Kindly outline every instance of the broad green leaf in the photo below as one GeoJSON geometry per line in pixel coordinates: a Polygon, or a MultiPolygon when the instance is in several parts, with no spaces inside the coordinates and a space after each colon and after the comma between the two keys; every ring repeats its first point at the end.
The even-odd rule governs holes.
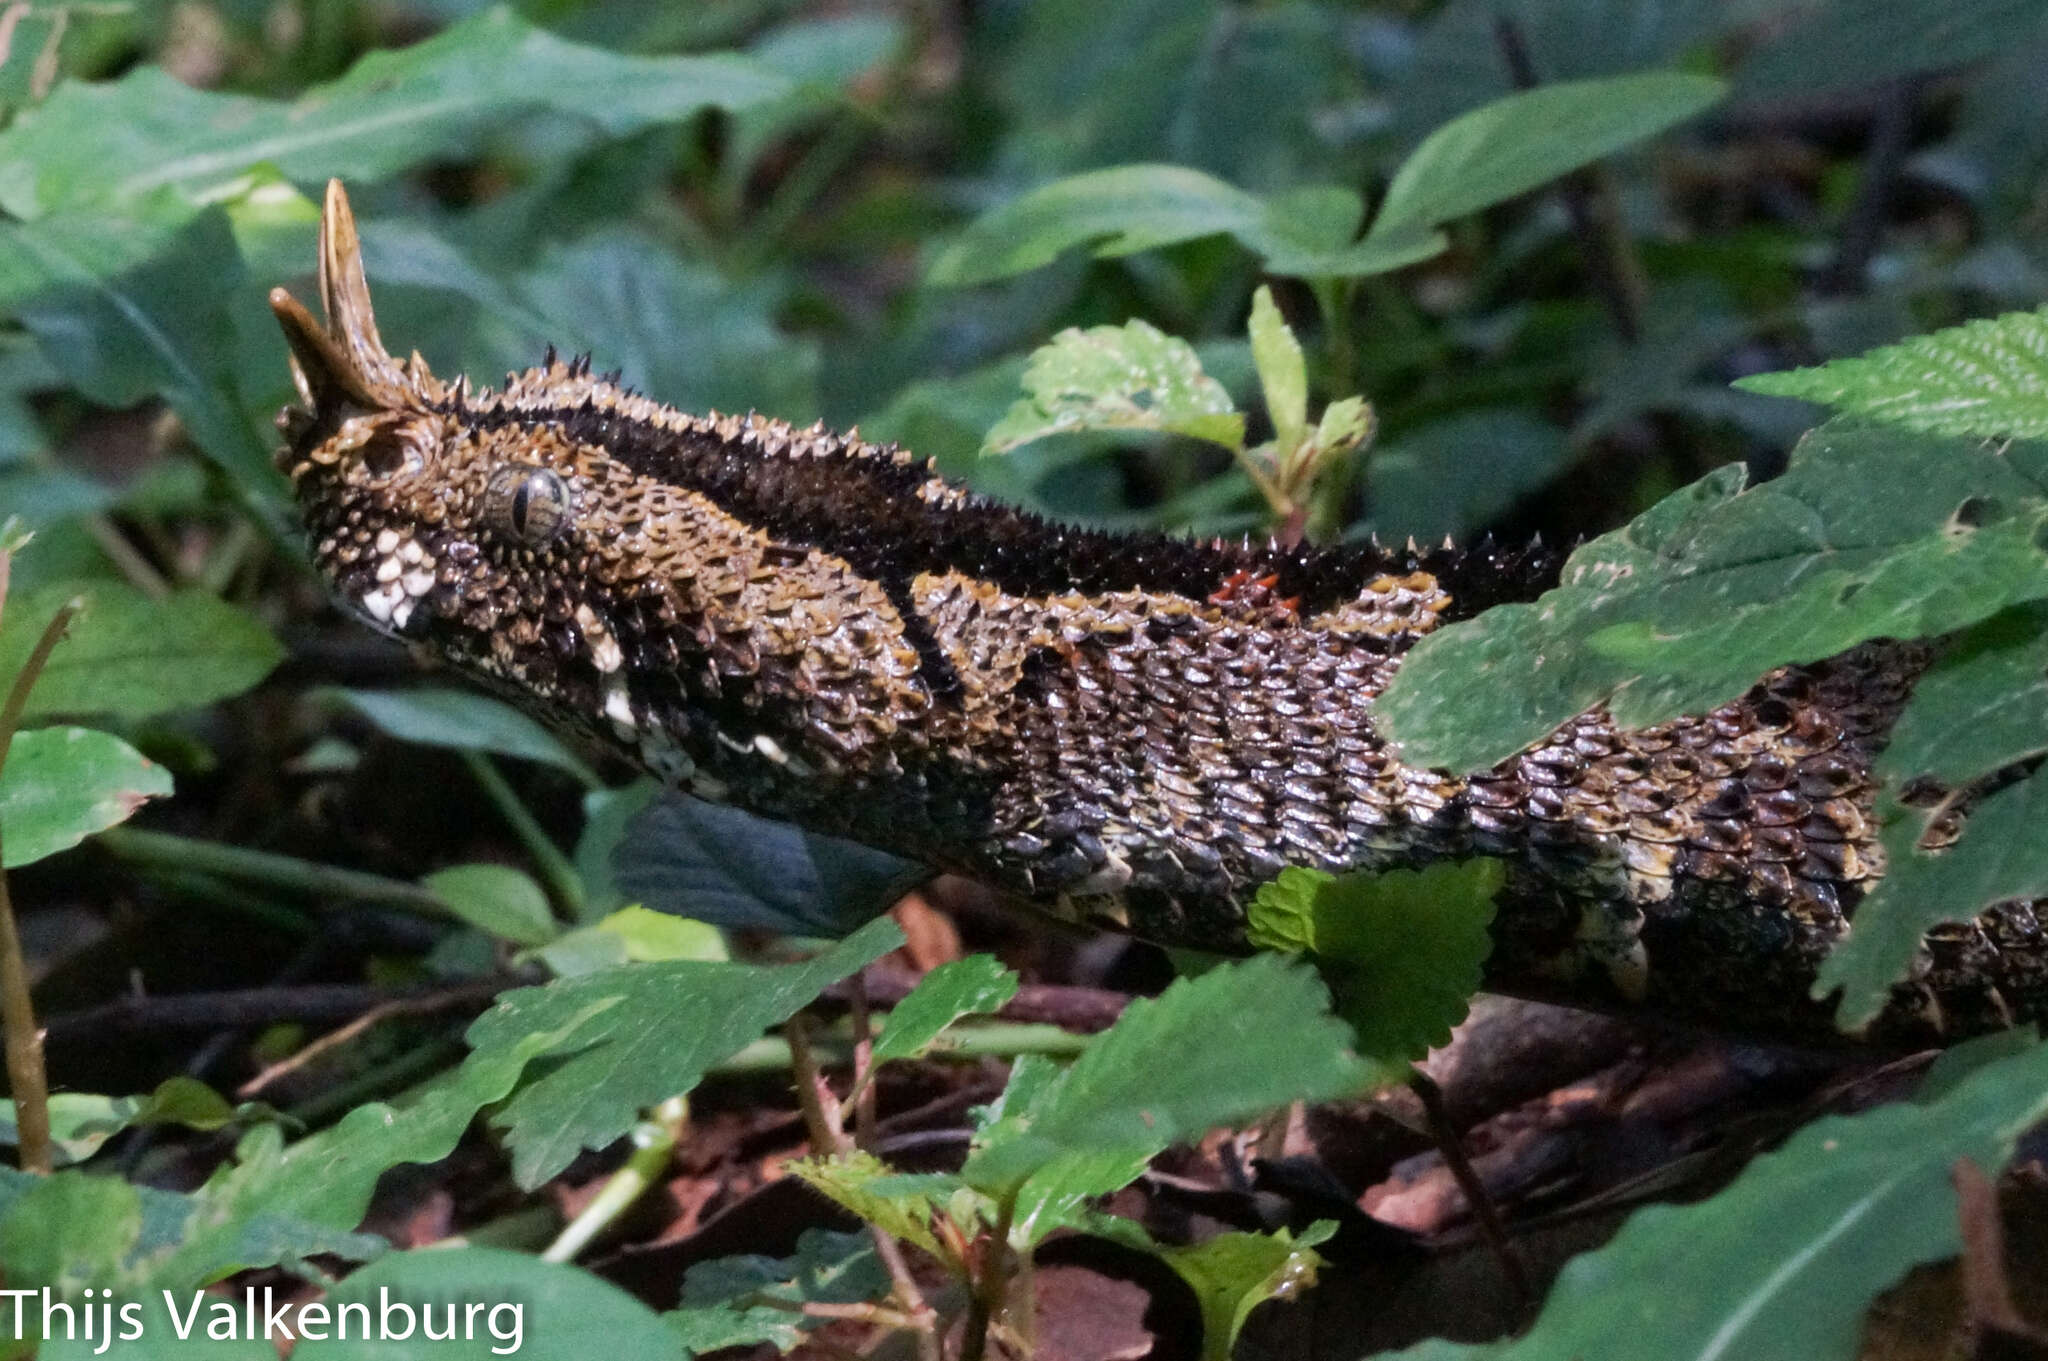
{"type": "Polygon", "coordinates": [[[545,727],[504,702],[471,691],[424,687],[399,691],[323,690],[317,694],[340,700],[387,735],[410,743],[494,754],[556,766],[594,789],[602,782],[545,727]]]}
{"type": "Polygon", "coordinates": [[[125,821],[148,799],[170,794],[173,785],[169,773],[111,734],[77,727],[54,727],[17,733],[0,776],[0,868],[16,868],[74,846],[88,836],[125,821]]]}
{"type": "Polygon", "coordinates": [[[1916,844],[1926,824],[1923,814],[1889,807],[1881,838],[1886,852],[1887,874],[1857,908],[1853,929],[1824,959],[1814,986],[1814,996],[1824,998],[1838,987],[1844,990],[1836,1021],[1847,1031],[1863,1026],[1879,1011],[1918,950],[1925,932],[1940,922],[1967,920],[1995,901],[2048,896],[2048,846],[2039,833],[2048,814],[2048,777],[2038,772],[1987,797],[1972,809],[1957,843],[1940,853],[1921,852],[1916,844]]]}
{"type": "Polygon", "coordinates": [[[1134,1001],[1114,1026],[1095,1039],[1072,1066],[1040,1087],[1025,1107],[1005,1101],[1000,1118],[986,1128],[961,1173],[972,1186],[998,1196],[1021,1187],[1031,1177],[1081,1163],[1103,1168],[1148,1155],[1227,1121],[1253,1116],[1290,1101],[1328,1099],[1361,1091],[1374,1078],[1373,1068],[1351,1051],[1344,1025],[1328,1013],[1326,990],[1310,970],[1278,955],[1268,954],[1221,965],[1198,979],[1180,979],[1157,998],[1134,1001]]]}
{"type": "Polygon", "coordinates": [[[1407,1361],[1570,1361],[1594,1357],[1682,1357],[1708,1361],[1797,1361],[1854,1356],[1869,1302],[1915,1265],[1954,1256],[1961,1248],[1951,1170],[1965,1156],[1987,1170],[2005,1165],[2017,1136],[2048,1112],[2048,1046],[2036,1045],[2020,1055],[1985,1064],[1939,1097],[1813,1122],[1776,1151],[1756,1158],[1729,1187],[1702,1203],[1640,1209],[1608,1245],[1573,1259],[1559,1275],[1535,1326],[1519,1340],[1476,1349],[1435,1342],[1395,1354],[1407,1361]],[[1671,1281],[1674,1262],[1686,1264],[1682,1288],[1645,1288],[1645,1283],[1671,1281]]]}
{"type": "Polygon", "coordinates": [[[1270,289],[1262,284],[1254,293],[1249,328],[1252,352],[1260,379],[1280,459],[1286,459],[1300,447],[1307,433],[1307,373],[1301,346],[1273,300],[1270,289]]]}
{"type": "Polygon", "coordinates": [[[1292,867],[1261,887],[1248,911],[1248,939],[1256,948],[1313,953],[1331,983],[1340,1015],[1352,1023],[1359,1051],[1384,1066],[1396,1081],[1408,1063],[1449,1040],[1452,1028],[1464,1018],[1490,948],[1495,896],[1506,878],[1499,860],[1481,858],[1408,870],[1338,876],[1310,868],[1292,867]]]}
{"type": "Polygon", "coordinates": [[[1559,587],[1532,604],[1501,606],[1421,640],[1375,707],[1375,719],[1415,763],[1469,771],[1504,759],[1595,704],[1607,703],[1622,727],[1643,727],[1732,699],[1776,665],[1825,658],[1873,637],[1927,637],[1965,628],[2011,605],[2048,595],[2048,448],[2025,444],[1996,446],[1838,421],[1806,436],[1782,477],[1746,490],[1741,467],[1724,468],[1670,496],[1626,527],[1592,541],[1571,555],[1559,587]]]}
{"type": "Polygon", "coordinates": [[[561,1170],[584,1148],[599,1147],[629,1130],[643,1110],[692,1089],[708,1067],[729,1056],[814,999],[823,989],[901,944],[901,932],[887,919],[879,919],[805,963],[774,967],[691,961],[634,965],[559,980],[547,986],[510,991],[469,1029],[468,1040],[480,1056],[515,1048],[536,1030],[559,1035],[546,1052],[555,1062],[537,1079],[523,1086],[492,1116],[513,1149],[513,1175],[520,1186],[533,1187],[561,1170]]]}
{"type": "Polygon", "coordinates": [[[1659,72],[1547,85],[1505,97],[1460,116],[1429,135],[1404,162],[1387,189],[1363,246],[1420,240],[1439,225],[1516,196],[1693,117],[1720,99],[1727,87],[1711,77],[1659,72]]]}
{"type": "Polygon", "coordinates": [[[1923,774],[1953,786],[2048,750],[2048,606],[2037,602],[2005,611],[1961,634],[1943,648],[1932,667],[1915,683],[1911,699],[1894,727],[1877,764],[1895,786],[1923,774]]]}
{"type": "Polygon", "coordinates": [[[1823,365],[1738,379],[1737,388],[1766,395],[1804,399],[1877,420],[1944,435],[2033,438],[2048,436],[2048,309],[1977,320],[1823,365]]]}
{"type": "Polygon", "coordinates": [[[143,1228],[143,1211],[139,1190],[117,1177],[95,1177],[73,1170],[34,1180],[7,1168],[7,1198],[0,1206],[0,1260],[10,1288],[48,1287],[65,1294],[115,1278],[143,1228]]]}
{"type": "MultiPolygon", "coordinates": [[[[118,1097],[74,1092],[51,1092],[47,1102],[51,1137],[60,1166],[90,1158],[114,1134],[134,1123],[147,1098],[138,1096],[118,1097]]],[[[0,1101],[0,1145],[15,1147],[19,1143],[19,1128],[13,1100],[0,1101]]]]}
{"type": "Polygon", "coordinates": [[[721,927],[766,929],[801,935],[843,936],[877,916],[932,873],[922,866],[864,846],[760,818],[733,807],[670,793],[654,800],[632,818],[612,858],[616,887],[629,900],[721,927]]]}
{"type": "Polygon", "coordinates": [[[947,1027],[964,1016],[995,1012],[1016,995],[1018,978],[991,955],[977,954],[939,965],[928,973],[902,1001],[892,1008],[871,1053],[875,1062],[914,1057],[928,1049],[947,1027]]]}
{"type": "Polygon", "coordinates": [[[0,223],[0,307],[33,334],[53,367],[83,394],[102,405],[123,408],[160,396],[175,411],[196,444],[253,495],[281,499],[283,480],[270,463],[270,442],[244,414],[240,396],[247,376],[239,372],[226,304],[244,269],[224,212],[215,208],[194,216],[180,206],[154,200],[127,214],[80,208],[38,220],[0,223]]]}
{"type": "Polygon", "coordinates": [[[934,285],[957,287],[983,283],[1042,267],[1068,250],[1089,245],[1099,257],[1114,257],[1217,235],[1229,235],[1264,259],[1268,272],[1308,277],[1382,273],[1438,253],[1445,245],[1439,235],[1354,241],[1364,205],[1355,192],[1340,186],[1310,185],[1265,200],[1198,170],[1176,165],[1136,164],[1091,171],[1045,185],[979,217],[933,263],[929,276],[934,285]]]}
{"type": "Polygon", "coordinates": [[[557,975],[583,974],[626,964],[680,960],[723,961],[729,956],[719,930],[702,922],[631,905],[612,912],[591,925],[565,933],[537,952],[557,975]]]}
{"type": "Polygon", "coordinates": [[[1139,319],[1120,326],[1066,329],[1034,353],[1022,380],[1026,393],[988,434],[983,452],[1000,453],[1049,435],[1094,430],[1150,430],[1179,434],[1236,448],[1243,443],[1244,419],[1223,387],[1205,373],[1192,347],[1139,319]]]}
{"type": "Polygon", "coordinates": [[[663,792],[659,782],[644,776],[623,787],[590,790],[583,797],[584,825],[571,858],[584,889],[583,921],[594,922],[628,903],[616,884],[613,871],[613,856],[624,838],[632,819],[663,792]]]}
{"type": "Polygon", "coordinates": [[[61,204],[121,202],[172,185],[192,202],[207,202],[248,169],[265,162],[296,182],[379,179],[431,158],[472,153],[477,134],[545,111],[579,120],[612,137],[688,117],[706,107],[739,108],[786,95],[789,82],[753,62],[732,56],[636,57],[563,41],[499,6],[408,48],[369,53],[340,78],[312,88],[291,103],[195,90],[154,66],[141,66],[117,82],[64,84],[39,108],[26,112],[0,138],[0,206],[19,217],[34,218],[61,204]]]}
{"type": "Polygon", "coordinates": [[[24,663],[46,625],[65,602],[83,596],[84,608],[70,623],[67,637],[53,650],[24,711],[28,717],[109,713],[131,720],[206,704],[241,693],[258,683],[283,659],[284,649],[261,623],[244,611],[202,591],[189,590],[158,601],[125,584],[109,580],[53,582],[8,603],[0,622],[0,677],[12,677],[24,663]]]}
{"type": "Polygon", "coordinates": [[[854,1150],[836,1156],[802,1159],[786,1165],[789,1172],[866,1223],[871,1224],[943,1261],[946,1257],[931,1227],[934,1216],[944,1212],[947,1200],[965,1184],[947,1175],[936,1181],[903,1177],[872,1154],[854,1150]]]}
{"type": "Polygon", "coordinates": [[[538,947],[560,934],[545,893],[529,875],[508,866],[492,864],[472,864],[452,867],[425,876],[421,883],[436,893],[459,919],[497,938],[519,946],[538,947]]]}
{"type": "Polygon", "coordinates": [[[1267,1300],[1293,1298],[1313,1286],[1322,1260],[1312,1249],[1335,1234],[1335,1224],[1319,1220],[1296,1236],[1283,1228],[1268,1234],[1227,1232],[1187,1247],[1156,1248],[1157,1252],[1195,1292],[1203,1319],[1203,1361],[1229,1361],[1236,1340],[1251,1312],[1267,1300]]]}
{"type": "Polygon", "coordinates": [[[685,1275],[680,1309],[664,1317],[690,1355],[768,1341],[784,1352],[796,1347],[808,1330],[826,1321],[785,1307],[778,1309],[757,1301],[774,1300],[785,1304],[855,1304],[887,1296],[892,1285],[868,1234],[808,1229],[799,1236],[796,1254],[786,1259],[750,1255],[722,1258],[692,1266],[685,1275]]]}
{"type": "Polygon", "coordinates": [[[358,1270],[326,1293],[328,1315],[291,1350],[298,1361],[394,1361],[403,1356],[472,1361],[516,1355],[524,1361],[584,1361],[599,1355],[633,1361],[674,1356],[674,1338],[659,1315],[627,1292],[582,1268],[504,1249],[475,1246],[394,1253],[358,1270]],[[357,1328],[344,1340],[334,1326],[335,1311],[350,1303],[363,1303],[380,1322],[376,1335],[365,1338],[357,1328]],[[420,1341],[430,1320],[434,1334],[447,1338],[451,1308],[460,1325],[453,1340],[420,1341]],[[419,1329],[411,1342],[403,1339],[409,1325],[419,1329]],[[423,1319],[421,1309],[432,1309],[431,1320],[423,1319]]]}

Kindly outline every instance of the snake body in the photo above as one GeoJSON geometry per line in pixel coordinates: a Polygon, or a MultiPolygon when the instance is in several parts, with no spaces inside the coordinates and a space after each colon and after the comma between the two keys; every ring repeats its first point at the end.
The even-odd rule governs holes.
{"type": "MultiPolygon", "coordinates": [[[[1375,733],[1372,704],[1417,638],[1497,601],[1533,596],[1558,569],[1545,552],[1280,548],[1094,532],[1054,524],[961,490],[897,447],[760,417],[682,414],[556,356],[485,391],[391,357],[377,333],[346,198],[331,185],[319,253],[324,324],[279,289],[271,298],[290,342],[302,402],[283,413],[280,464],[292,480],[319,571],[362,617],[686,790],[973,876],[1066,917],[1105,922],[1161,942],[1242,951],[1247,900],[1286,865],[1390,870],[1483,853],[1507,861],[1487,979],[1495,988],[1796,1039],[1836,1039],[1828,1006],[1809,997],[1814,970],[1884,866],[1872,819],[1873,760],[1931,650],[1885,642],[1770,674],[1715,711],[1627,732],[1596,709],[1495,769],[1468,777],[1406,765],[1375,733]]],[[[2048,949],[2032,903],[2016,902],[1934,935],[1865,1038],[1895,1043],[1948,1039],[2048,1014],[2048,949]]]]}

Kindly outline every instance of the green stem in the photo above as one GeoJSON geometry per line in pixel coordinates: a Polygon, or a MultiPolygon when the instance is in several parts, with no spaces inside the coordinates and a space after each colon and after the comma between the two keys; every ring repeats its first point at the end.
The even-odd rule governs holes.
{"type": "Polygon", "coordinates": [[[1002,1198],[980,1279],[971,1290],[969,1309],[964,1324],[960,1361],[983,1361],[991,1326],[1000,1315],[1009,1286],[1011,1254],[1009,1240],[1016,1210],[1016,1194],[1014,1190],[1002,1198]]]}
{"type": "Polygon", "coordinates": [[[431,891],[416,884],[269,852],[262,852],[210,841],[118,826],[100,834],[97,843],[117,858],[140,867],[215,874],[226,879],[256,884],[315,899],[338,899],[390,907],[443,919],[453,917],[445,903],[431,891]]]}
{"type": "MultiPolygon", "coordinates": [[[[949,1029],[944,1047],[932,1051],[930,1058],[978,1059],[983,1057],[1014,1058],[1028,1053],[1071,1059],[1080,1055],[1091,1037],[1072,1034],[1052,1025],[1028,1023],[995,1023],[949,1029]]],[[[707,1075],[732,1077],[790,1071],[794,1058],[785,1039],[772,1036],[760,1038],[707,1070],[707,1075]]],[[[807,1035],[809,1046],[820,1064],[850,1064],[855,1051],[850,1037],[840,1030],[807,1035]]]]}
{"type": "Polygon", "coordinates": [[[572,862],[554,843],[488,757],[475,751],[462,751],[461,756],[477,782],[514,832],[551,888],[558,904],[572,921],[582,921],[585,912],[586,898],[582,881],[572,862]]]}
{"type": "Polygon", "coordinates": [[[1352,320],[1358,282],[1351,278],[1320,277],[1309,281],[1324,324],[1327,393],[1335,398],[1350,395],[1355,391],[1356,351],[1352,320]]]}
{"type": "Polygon", "coordinates": [[[628,1136],[634,1150],[625,1163],[612,1174],[602,1189],[540,1255],[543,1260],[568,1263],[662,1179],[688,1117],[687,1098],[678,1095],[662,1103],[633,1127],[628,1136]]]}

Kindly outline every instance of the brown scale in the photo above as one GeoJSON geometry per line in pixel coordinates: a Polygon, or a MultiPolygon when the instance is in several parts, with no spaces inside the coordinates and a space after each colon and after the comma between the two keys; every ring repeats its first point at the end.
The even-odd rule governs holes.
{"type": "MultiPolygon", "coordinates": [[[[1375,736],[1371,707],[1414,642],[1445,622],[1541,588],[1557,565],[1544,553],[1291,549],[1101,534],[1048,523],[950,487],[902,450],[755,416],[687,416],[554,358],[485,392],[391,358],[377,335],[345,199],[332,187],[322,227],[320,286],[326,324],[276,292],[303,403],[283,415],[284,451],[318,565],[339,595],[372,624],[442,657],[542,716],[691,790],[978,876],[1061,914],[1110,921],[1168,943],[1243,949],[1245,900],[1285,865],[1381,869],[1480,853],[1508,860],[1488,977],[1494,986],[1589,1005],[1632,1006],[1781,1037],[1832,1038],[1829,1009],[1807,998],[1814,969],[1884,865],[1871,820],[1871,761],[1929,655],[1923,646],[1878,644],[1767,676],[1734,703],[1640,731],[1619,731],[1600,710],[1578,717],[1518,757],[1465,780],[1403,765],[1375,736]]],[[[1885,1042],[1946,1037],[2048,1015],[2048,949],[2035,903],[2017,903],[1931,932],[1916,973],[1874,1028],[1885,1042]]],[[[1951,837],[1968,808],[1959,804],[1938,832],[1951,837]]]]}

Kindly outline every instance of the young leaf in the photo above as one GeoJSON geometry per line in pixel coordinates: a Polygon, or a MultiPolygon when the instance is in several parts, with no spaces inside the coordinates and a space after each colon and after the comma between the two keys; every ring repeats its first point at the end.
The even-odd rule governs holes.
{"type": "Polygon", "coordinates": [[[2048,308],[1973,321],[1819,366],[1739,378],[1734,386],[1755,393],[1808,400],[1851,413],[1938,434],[1995,438],[2040,438],[2048,435],[2048,308]]]}
{"type": "Polygon", "coordinates": [[[282,647],[262,624],[247,613],[203,591],[184,591],[158,601],[127,585],[109,580],[53,582],[10,602],[0,622],[0,678],[16,674],[58,606],[78,595],[85,597],[85,608],[72,620],[66,639],[53,651],[29,698],[26,717],[112,713],[130,720],[206,704],[246,691],[264,678],[285,655],[282,647]]]}
{"type": "Polygon", "coordinates": [[[1166,431],[1236,448],[1243,443],[1244,420],[1221,385],[1204,373],[1192,347],[1141,320],[1124,325],[1065,330],[1034,353],[1023,380],[1026,393],[988,434],[983,453],[1000,453],[1051,434],[1079,431],[1128,429],[1166,431]]]}
{"type": "Polygon", "coordinates": [[[534,947],[545,945],[560,933],[544,892],[531,877],[506,865],[474,864],[451,867],[425,876],[422,883],[437,894],[458,918],[497,938],[519,946],[534,947]]]}
{"type": "Polygon", "coordinates": [[[1726,702],[1776,665],[1828,657],[1869,639],[1926,637],[1967,627],[2009,606],[2048,595],[2048,447],[2020,443],[2003,448],[1839,421],[1808,434],[1782,477],[1746,491],[1739,465],[1719,470],[1572,554],[1560,586],[1531,605],[1505,605],[1422,639],[1375,706],[1375,720],[1415,763],[1470,771],[1504,759],[1595,704],[1607,703],[1621,727],[1641,727],[1726,702]]]}
{"type": "Polygon", "coordinates": [[[1327,1099],[1362,1091],[1375,1073],[1350,1050],[1344,1026],[1328,1013],[1324,986],[1306,967],[1269,954],[1224,964],[1197,979],[1180,979],[1158,998],[1134,1001],[1112,1028],[1095,1039],[1069,1069],[1041,1087],[1025,1109],[1006,1099],[999,1119],[986,1128],[961,1173],[971,1185],[998,1196],[1013,1192],[1035,1174],[1080,1164],[1102,1169],[1150,1154],[1230,1120],[1248,1117],[1297,1099],[1327,1099]]]}
{"type": "Polygon", "coordinates": [[[917,986],[889,1012],[884,1026],[872,1049],[873,1062],[914,1057],[928,1049],[946,1028],[964,1016],[995,1012],[1015,996],[1019,979],[991,955],[977,954],[939,965],[918,982],[917,986]]]}
{"type": "Polygon", "coordinates": [[[1432,865],[1420,870],[1337,876],[1309,868],[1291,867],[1260,888],[1248,914],[1248,939],[1259,948],[1313,953],[1331,981],[1339,1013],[1353,1024],[1359,1050],[1398,1077],[1405,1065],[1449,1040],[1451,1029],[1464,1018],[1492,943],[1488,931],[1505,871],[1499,860],[1480,858],[1432,865]]]}
{"type": "Polygon", "coordinates": [[[342,702],[389,736],[415,744],[487,753],[554,765],[593,789],[602,785],[595,774],[549,731],[523,713],[502,701],[470,691],[430,687],[393,691],[326,689],[316,692],[317,697],[342,702]]]}
{"type": "Polygon", "coordinates": [[[589,973],[626,964],[681,960],[722,961],[729,957],[723,938],[716,929],[702,922],[633,905],[611,913],[591,925],[561,935],[537,952],[555,973],[562,976],[589,973]]]}
{"type": "Polygon", "coordinates": [[[1916,847],[1926,819],[1913,811],[1893,808],[1881,834],[1888,867],[1883,879],[1857,909],[1854,928],[1824,959],[1814,986],[1814,996],[1823,998],[1838,987],[1845,990],[1836,1019],[1844,1029],[1855,1030],[1875,1016],[1919,949],[1925,932],[1942,921],[1967,920],[1995,901],[2048,896],[2048,846],[2039,833],[2048,814],[2048,776],[2038,772],[1987,797],[1971,811],[1959,840],[1941,853],[1926,853],[1916,847]]]}
{"type": "Polygon", "coordinates": [[[532,1188],[561,1170],[581,1149],[601,1146],[630,1129],[642,1110],[693,1088],[709,1066],[731,1055],[814,999],[823,989],[901,944],[901,932],[884,917],[804,963],[773,967],[690,961],[636,965],[559,980],[547,986],[510,991],[468,1031],[470,1043],[480,1055],[517,1045],[536,1030],[559,1035],[546,1052],[557,1060],[544,1075],[520,1088],[493,1116],[513,1149],[513,1175],[520,1185],[532,1188]]]}
{"type": "Polygon", "coordinates": [[[1194,1246],[1154,1249],[1196,1293],[1203,1319],[1203,1361],[1229,1361],[1236,1339],[1252,1311],[1267,1300],[1292,1298],[1313,1285],[1322,1260],[1312,1249],[1335,1234],[1335,1224],[1319,1220],[1296,1236],[1283,1228],[1268,1234],[1237,1232],[1221,1233],[1194,1246]]]}
{"type": "Polygon", "coordinates": [[[148,799],[170,794],[172,786],[169,774],[113,735],[84,728],[56,727],[16,734],[4,769],[0,769],[0,869],[29,864],[75,845],[86,837],[126,820],[148,799]]]}
{"type": "Polygon", "coordinates": [[[707,107],[738,108],[786,96],[790,82],[751,61],[730,55],[641,57],[563,41],[500,5],[407,48],[371,52],[337,79],[311,88],[292,103],[196,90],[154,66],[139,66],[120,80],[98,84],[67,82],[0,136],[0,208],[29,219],[62,204],[106,204],[174,185],[190,202],[212,201],[226,184],[261,162],[301,185],[333,177],[374,180],[441,155],[469,150],[478,134],[544,111],[579,119],[614,137],[685,118],[707,107]]]}
{"type": "Polygon", "coordinates": [[[1397,171],[1364,242],[1365,246],[1423,239],[1437,226],[1520,194],[1693,117],[1722,97],[1726,85],[1710,77],[1655,72],[1593,80],[1558,83],[1510,95],[1461,116],[1428,135],[1397,171]]]}
{"type": "Polygon", "coordinates": [[[832,1156],[799,1160],[786,1165],[791,1174],[862,1220],[938,1259],[947,1258],[931,1227],[934,1216],[943,1213],[946,1204],[965,1184],[948,1175],[936,1181],[906,1178],[871,1154],[856,1150],[832,1156]]]}
{"type": "Polygon", "coordinates": [[[349,1304],[366,1304],[372,1318],[390,1317],[389,1331],[333,1330],[318,1339],[309,1333],[291,1349],[296,1361],[388,1361],[399,1355],[483,1358],[516,1355],[524,1361],[585,1361],[596,1352],[624,1361],[675,1356],[675,1339],[660,1315],[615,1285],[582,1268],[504,1249],[473,1246],[391,1253],[330,1288],[324,1301],[332,1311],[349,1304]],[[415,1339],[429,1336],[418,1311],[431,1306],[433,1331],[445,1338],[451,1301],[468,1342],[404,1342],[401,1330],[411,1323],[415,1339]],[[395,1311],[402,1305],[414,1311],[410,1318],[395,1311]]]}
{"type": "Polygon", "coordinates": [[[1535,1326],[1518,1341],[1476,1349],[1432,1343],[1397,1354],[1408,1361],[1484,1358],[1488,1361],[1549,1361],[1614,1356],[1721,1358],[1774,1361],[1853,1356],[1870,1301],[1918,1263],[1953,1257],[1961,1247],[1951,1169],[1963,1157],[1987,1169],[2004,1165],[2019,1133],[2048,1113],[2048,1046],[2037,1045],[2018,1055],[1984,1065],[1941,1096],[1811,1123],[1776,1151],[1754,1159],[1733,1184],[1703,1203],[1640,1209],[1608,1245],[1574,1259],[1562,1270],[1535,1326]],[[1687,1263],[1684,1289],[1645,1289],[1644,1283],[1667,1279],[1674,1262],[1687,1263]]]}
{"type": "Polygon", "coordinates": [[[1252,353],[1258,371],[1270,419],[1274,425],[1277,454],[1283,465],[1300,447],[1307,433],[1307,374],[1301,346],[1273,300],[1270,289],[1262,284],[1254,293],[1249,326],[1252,353]]]}

